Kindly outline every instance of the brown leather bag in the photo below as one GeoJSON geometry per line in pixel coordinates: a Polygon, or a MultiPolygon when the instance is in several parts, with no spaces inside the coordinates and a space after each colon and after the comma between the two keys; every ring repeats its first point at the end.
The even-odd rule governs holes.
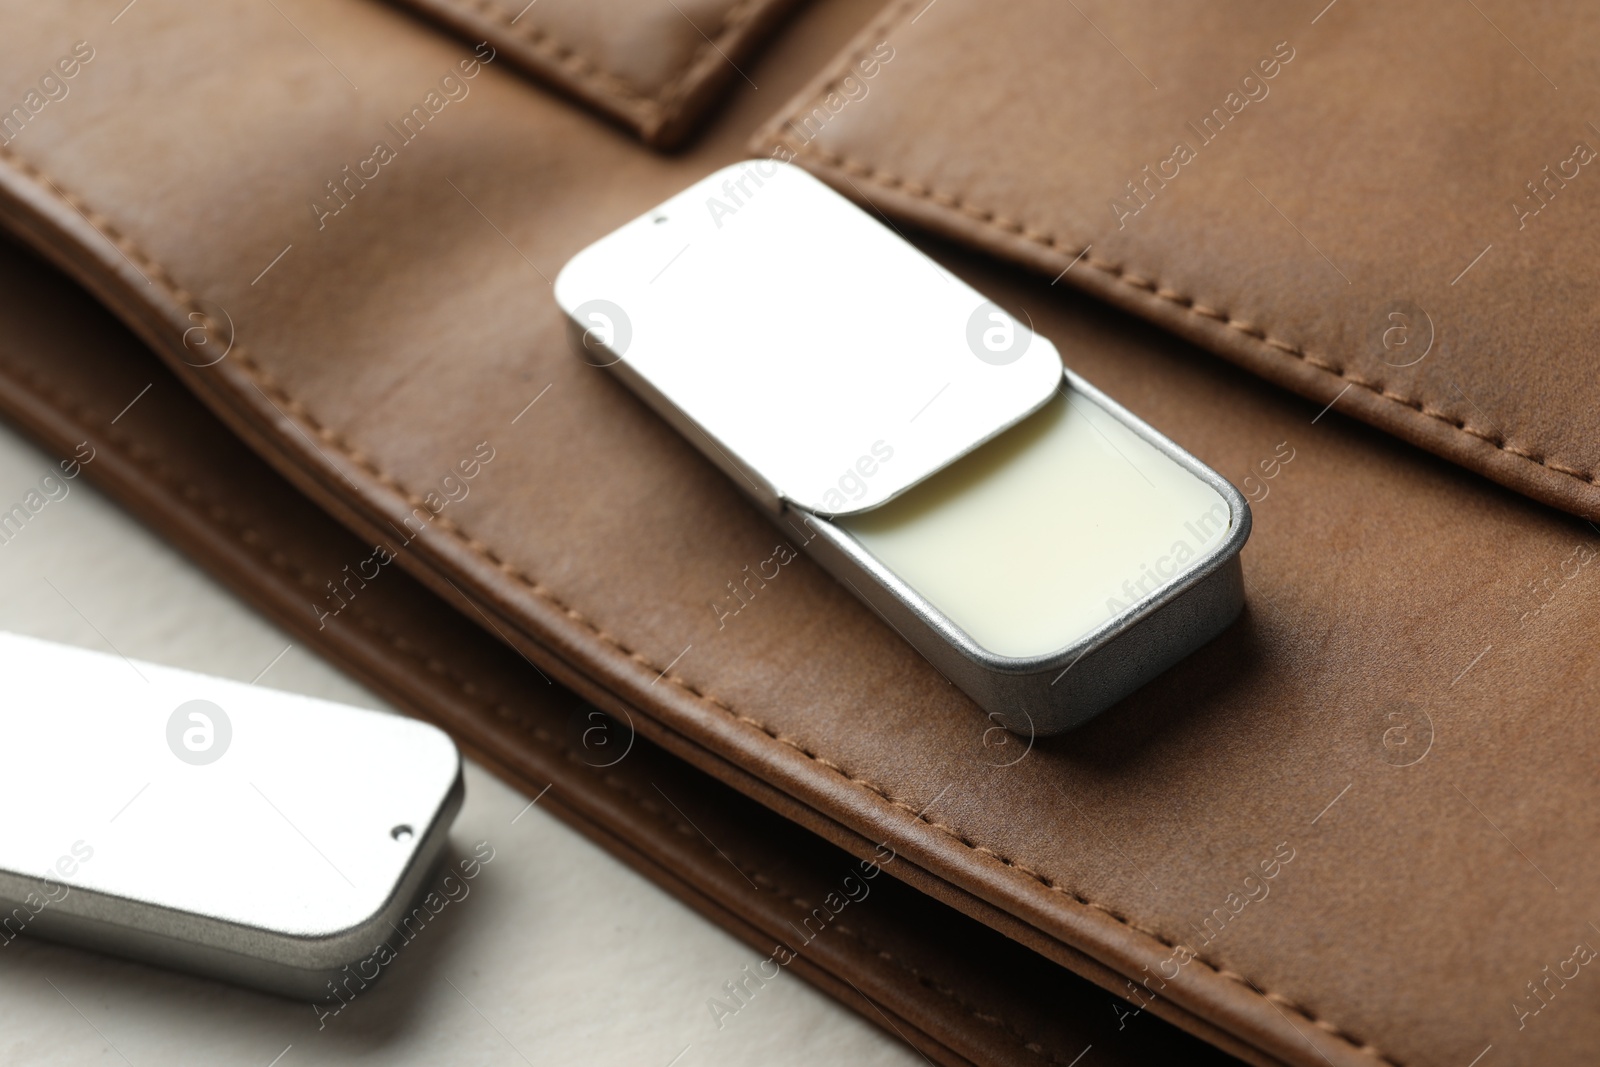
{"type": "Polygon", "coordinates": [[[1594,760],[1582,738],[1597,687],[1588,586],[1599,540],[1589,356],[1595,272],[1582,102],[1595,14],[1575,6],[1520,18],[1488,7],[1227,4],[1186,13],[1133,4],[894,4],[849,43],[867,12],[822,3],[778,29],[778,5],[702,3],[669,18],[646,5],[420,5],[471,39],[358,0],[287,10],[226,3],[202,23],[145,0],[112,23],[75,5],[18,11],[1,46],[4,99],[22,101],[0,151],[0,217],[131,327],[148,350],[93,314],[66,339],[45,332],[36,305],[83,301],[12,254],[5,320],[35,338],[5,353],[4,408],[58,448],[98,431],[119,459],[92,470],[135,509],[390,697],[447,724],[487,764],[533,790],[557,780],[566,816],[764,951],[850,867],[892,849],[883,896],[798,953],[793,967],[944,1062],[1070,1062],[1088,1045],[1107,1060],[1196,1059],[1202,1047],[1160,1019],[1253,1063],[1444,1064],[1578,1061],[1600,1028],[1587,980],[1594,760]],[[1255,506],[1244,617],[1222,637],[1082,730],[1019,749],[869,611],[802,558],[723,626],[708,603],[743,566],[771,555],[773,530],[720,474],[624,389],[571,355],[548,282],[573,251],[751,148],[793,154],[1006,307],[1023,308],[1074,369],[1241,486],[1255,506]],[[323,580],[381,544],[402,567],[334,613],[323,580]],[[664,157],[525,75],[554,80],[658,144],[710,123],[691,149],[664,157]],[[597,710],[636,747],[605,772],[570,729],[597,710]],[[638,786],[669,775],[736,872],[638,786]],[[156,425],[108,419],[150,380],[156,425]],[[716,121],[697,78],[723,81],[730,98],[716,121]]]}

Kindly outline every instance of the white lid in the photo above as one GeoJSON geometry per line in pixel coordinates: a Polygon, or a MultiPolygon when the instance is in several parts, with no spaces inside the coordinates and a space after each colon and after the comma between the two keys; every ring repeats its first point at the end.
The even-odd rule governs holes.
{"type": "Polygon", "coordinates": [[[555,283],[556,300],[581,332],[590,361],[610,366],[711,459],[773,506],[779,499],[822,514],[851,515],[882,504],[1039,409],[1060,385],[1061,363],[1055,348],[874,218],[798,167],[760,159],[720,170],[582,251],[567,264],[555,283]]]}

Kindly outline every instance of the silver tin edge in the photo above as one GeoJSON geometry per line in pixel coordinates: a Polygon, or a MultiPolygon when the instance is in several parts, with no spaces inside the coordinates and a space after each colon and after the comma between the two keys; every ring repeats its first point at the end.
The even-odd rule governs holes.
{"type": "Polygon", "coordinates": [[[325,937],[306,937],[214,919],[78,888],[59,904],[43,908],[29,925],[27,932],[42,938],[230,982],[289,997],[317,1000],[328,996],[328,982],[347,978],[343,968],[367,958],[390,934],[393,924],[410,908],[443,855],[450,828],[464,803],[465,787],[459,756],[455,781],[386,901],[374,914],[347,929],[325,937]]]}

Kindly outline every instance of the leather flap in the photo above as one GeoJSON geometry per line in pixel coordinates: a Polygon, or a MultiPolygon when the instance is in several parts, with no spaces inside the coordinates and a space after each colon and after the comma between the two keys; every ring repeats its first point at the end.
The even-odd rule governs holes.
{"type": "Polygon", "coordinates": [[[1502,3],[1446,5],[1414,0],[1379,5],[1238,0],[1177,10],[1156,0],[1072,3],[899,2],[770,126],[760,146],[797,156],[845,192],[1133,310],[1309,398],[1377,426],[1548,504],[1600,519],[1600,381],[1592,372],[1600,341],[1600,173],[1592,101],[1600,8],[1574,0],[1527,11],[1502,3]],[[898,58],[867,86],[860,71],[886,43],[898,58]]]}

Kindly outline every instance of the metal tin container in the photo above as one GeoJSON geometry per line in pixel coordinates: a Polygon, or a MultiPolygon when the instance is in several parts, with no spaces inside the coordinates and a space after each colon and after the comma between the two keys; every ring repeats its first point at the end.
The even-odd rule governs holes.
{"type": "Polygon", "coordinates": [[[446,848],[449,829],[465,798],[459,752],[443,731],[415,720],[0,632],[0,668],[8,679],[8,699],[0,711],[0,728],[16,754],[0,781],[0,803],[16,814],[0,837],[0,943],[22,935],[43,937],[313,1001],[320,1014],[335,1012],[377,978],[431,911],[417,903],[446,848]]]}
{"type": "Polygon", "coordinates": [[[764,159],[726,167],[578,253],[554,283],[578,352],[593,365],[607,367],[746,491],[765,512],[995,719],[1016,732],[1042,735],[1072,728],[1105,709],[1221,632],[1243,608],[1239,553],[1251,527],[1248,503],[1227,481],[1063,366],[1054,345],[800,168],[764,159]]]}

